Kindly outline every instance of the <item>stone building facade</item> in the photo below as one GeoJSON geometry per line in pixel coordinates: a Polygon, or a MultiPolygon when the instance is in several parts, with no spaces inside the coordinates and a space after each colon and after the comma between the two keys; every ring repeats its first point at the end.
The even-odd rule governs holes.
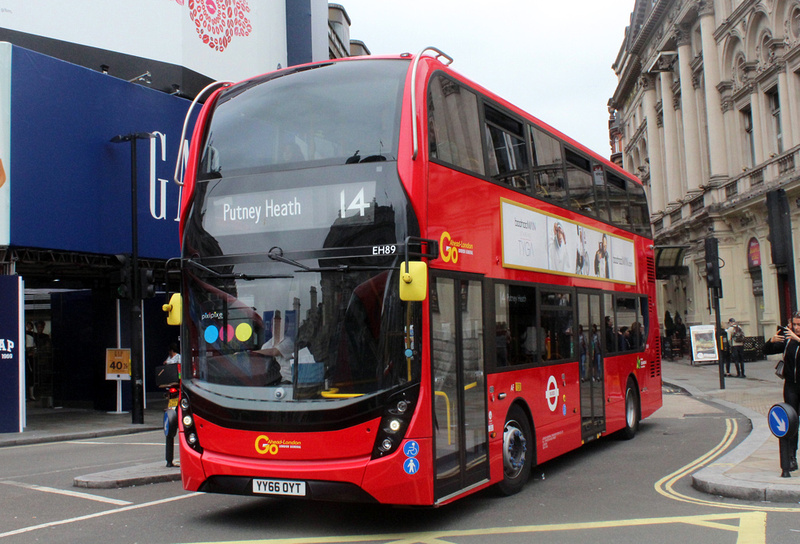
{"type": "Polygon", "coordinates": [[[722,282],[721,315],[723,323],[733,316],[743,325],[748,336],[772,336],[775,326],[797,308],[795,270],[800,211],[800,0],[637,0],[619,53],[613,67],[620,81],[610,102],[610,130],[614,159],[643,180],[648,194],[660,276],[658,299],[660,314],[681,315],[687,325],[714,323],[713,307],[706,280],[705,238],[718,239],[722,282]],[[771,224],[781,209],[787,228],[779,234],[771,224]]]}

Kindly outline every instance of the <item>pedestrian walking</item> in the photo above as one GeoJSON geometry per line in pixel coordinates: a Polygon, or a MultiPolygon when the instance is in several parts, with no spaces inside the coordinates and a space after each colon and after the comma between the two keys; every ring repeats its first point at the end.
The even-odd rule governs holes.
{"type": "MultiPolygon", "coordinates": [[[[778,331],[765,345],[764,350],[766,354],[783,353],[784,373],[784,387],[783,392],[784,402],[793,407],[796,412],[800,413],[800,371],[798,358],[800,358],[800,312],[794,312],[787,327],[778,327],[778,331]]],[[[796,433],[790,445],[791,457],[790,470],[795,472],[798,468],[797,459],[798,437],[796,433]]]]}
{"type": "Polygon", "coordinates": [[[736,373],[736,377],[745,378],[744,363],[743,359],[745,335],[743,330],[733,317],[728,320],[728,326],[726,330],[728,338],[728,342],[730,347],[730,359],[727,369],[728,374],[730,377],[730,361],[734,363],[736,373]]]}

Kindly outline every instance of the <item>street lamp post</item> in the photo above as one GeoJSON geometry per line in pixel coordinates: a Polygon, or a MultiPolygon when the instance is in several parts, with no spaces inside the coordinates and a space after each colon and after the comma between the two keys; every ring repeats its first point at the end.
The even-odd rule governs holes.
{"type": "Polygon", "coordinates": [[[129,141],[131,145],[131,226],[132,230],[131,251],[131,320],[130,327],[131,349],[132,414],[132,424],[144,424],[144,397],[143,374],[142,339],[142,310],[141,289],[139,277],[138,232],[137,161],[137,140],[154,138],[151,133],[143,132],[115,136],[111,139],[111,143],[120,143],[129,141]]]}

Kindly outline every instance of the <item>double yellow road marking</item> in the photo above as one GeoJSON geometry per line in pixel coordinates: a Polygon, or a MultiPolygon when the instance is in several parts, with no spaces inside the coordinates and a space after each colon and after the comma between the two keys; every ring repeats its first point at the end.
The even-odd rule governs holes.
{"type": "Polygon", "coordinates": [[[738,431],[738,422],[734,419],[726,419],[726,432],[718,445],[702,456],[656,482],[654,485],[656,492],[667,498],[687,503],[713,507],[764,512],[800,512],[800,508],[787,506],[785,507],[775,506],[738,504],[728,503],[691,497],[678,492],[674,489],[674,485],[682,478],[708,465],[726,452],[736,438],[738,431]]]}

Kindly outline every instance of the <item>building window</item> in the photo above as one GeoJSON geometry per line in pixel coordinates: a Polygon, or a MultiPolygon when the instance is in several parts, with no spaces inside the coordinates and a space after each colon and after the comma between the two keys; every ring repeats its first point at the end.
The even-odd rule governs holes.
{"type": "Polygon", "coordinates": [[[726,198],[730,199],[731,198],[737,195],[738,195],[738,181],[735,181],[725,186],[726,196],[726,198]]]}
{"type": "Polygon", "coordinates": [[[702,195],[690,202],[690,211],[693,215],[698,212],[704,208],[704,196],[702,195]]]}
{"type": "Polygon", "coordinates": [[[792,13],[790,18],[790,22],[792,33],[795,39],[800,39],[800,8],[795,8],[792,13]]]}
{"type": "Polygon", "coordinates": [[[776,87],[767,92],[767,96],[772,117],[772,127],[773,135],[775,139],[777,148],[777,153],[779,154],[783,153],[783,146],[781,122],[780,107],[780,101],[777,87],[776,87]]]}
{"type": "Polygon", "coordinates": [[[744,156],[749,162],[743,166],[751,168],[756,164],[755,153],[755,145],[753,129],[753,122],[752,111],[749,105],[747,107],[741,110],[744,133],[744,156]]]}

